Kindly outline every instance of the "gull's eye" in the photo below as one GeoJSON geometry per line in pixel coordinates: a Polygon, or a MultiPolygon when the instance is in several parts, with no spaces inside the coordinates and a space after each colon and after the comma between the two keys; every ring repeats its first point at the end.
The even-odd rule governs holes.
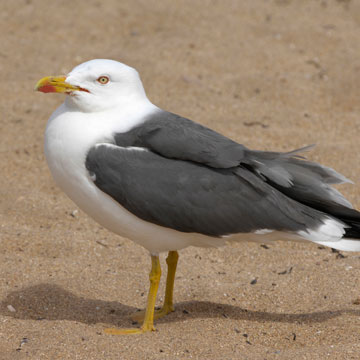
{"type": "Polygon", "coordinates": [[[104,85],[108,83],[109,82],[109,78],[106,76],[100,76],[97,80],[100,84],[104,85]]]}

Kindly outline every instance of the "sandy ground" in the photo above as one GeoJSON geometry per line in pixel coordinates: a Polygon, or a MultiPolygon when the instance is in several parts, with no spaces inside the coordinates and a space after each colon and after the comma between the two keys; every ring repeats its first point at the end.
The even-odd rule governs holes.
{"type": "MultiPolygon", "coordinates": [[[[50,114],[63,100],[62,95],[45,95],[33,92],[34,83],[43,76],[66,73],[79,63],[94,58],[114,58],[139,69],[150,100],[162,107],[201,122],[252,148],[259,149],[288,150],[314,143],[318,146],[307,157],[337,169],[356,183],[340,187],[356,207],[360,207],[359,131],[360,127],[360,2],[347,0],[187,1],[99,1],[2,0],[0,5],[1,141],[0,213],[1,225],[0,260],[0,359],[282,359],[360,359],[360,253],[337,254],[312,244],[274,243],[267,248],[251,243],[233,244],[220,249],[188,249],[181,251],[175,289],[176,311],[156,324],[158,331],[140,336],[109,336],[102,331],[109,326],[132,327],[129,314],[144,306],[148,285],[149,257],[144,249],[103,229],[84,214],[55,186],[45,163],[42,147],[44,126],[50,114]]],[[[163,281],[159,293],[159,305],[163,296],[163,281]]]]}

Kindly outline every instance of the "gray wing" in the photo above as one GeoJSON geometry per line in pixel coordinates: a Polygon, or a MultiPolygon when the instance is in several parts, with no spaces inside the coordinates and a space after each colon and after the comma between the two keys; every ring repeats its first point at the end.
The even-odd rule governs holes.
{"type": "Polygon", "coordinates": [[[165,111],[161,110],[153,114],[140,126],[124,134],[114,134],[115,142],[120,146],[138,146],[146,148],[167,158],[186,160],[199,163],[214,168],[231,168],[241,165],[291,198],[322,211],[330,213],[336,210],[336,214],[349,213],[346,208],[352,208],[350,202],[343,197],[341,193],[334,189],[331,185],[350,181],[332,169],[313,162],[308,161],[298,156],[299,152],[308,150],[311,146],[285,153],[258,151],[253,151],[212,130],[190,120],[165,111]]]}
{"type": "Polygon", "coordinates": [[[150,149],[154,152],[168,158],[186,160],[200,163],[215,168],[229,168],[238,166],[243,159],[245,147],[218,133],[212,130],[190,120],[169,112],[159,110],[151,115],[145,122],[127,133],[115,134],[115,143],[120,146],[138,146],[150,149]]]}
{"type": "Polygon", "coordinates": [[[149,151],[118,147],[110,144],[100,144],[90,149],[86,159],[86,167],[95,180],[97,186],[133,214],[146,221],[183,232],[191,232],[214,236],[221,236],[236,233],[244,233],[264,229],[296,231],[319,227],[324,214],[303,205],[288,198],[242,166],[231,169],[216,169],[193,162],[169,159],[149,151]]]}

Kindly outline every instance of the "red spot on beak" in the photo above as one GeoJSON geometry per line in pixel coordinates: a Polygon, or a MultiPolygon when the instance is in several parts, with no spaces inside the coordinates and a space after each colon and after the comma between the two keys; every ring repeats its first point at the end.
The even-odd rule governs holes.
{"type": "Polygon", "coordinates": [[[39,91],[45,93],[49,93],[56,92],[56,88],[52,85],[48,84],[48,85],[41,86],[38,90],[39,91]]]}

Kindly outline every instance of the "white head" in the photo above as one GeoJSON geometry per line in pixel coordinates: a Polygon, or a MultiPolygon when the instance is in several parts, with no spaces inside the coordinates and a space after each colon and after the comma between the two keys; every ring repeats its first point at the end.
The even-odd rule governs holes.
{"type": "Polygon", "coordinates": [[[59,92],[68,94],[66,101],[67,106],[77,111],[88,112],[104,111],[118,107],[124,107],[132,103],[147,99],[141,80],[137,71],[129,66],[113,60],[100,59],[96,59],[81,64],[75,67],[67,76],[55,77],[47,77],[40,80],[35,87],[36,90],[44,92],[59,92]]]}

